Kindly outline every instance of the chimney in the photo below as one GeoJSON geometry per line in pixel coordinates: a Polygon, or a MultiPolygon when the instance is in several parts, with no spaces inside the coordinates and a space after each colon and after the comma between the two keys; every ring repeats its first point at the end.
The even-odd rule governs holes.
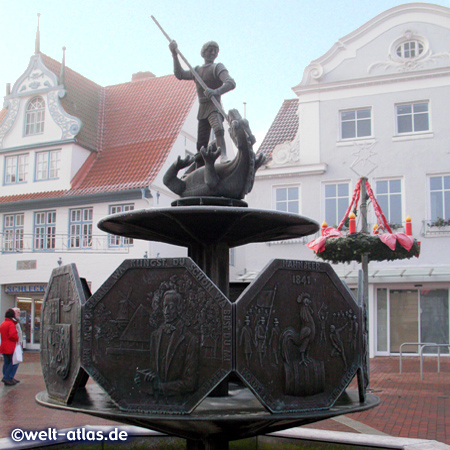
{"type": "Polygon", "coordinates": [[[132,82],[142,81],[147,79],[154,78],[155,78],[155,76],[152,72],[148,71],[142,72],[143,71],[132,74],[132,82]]]}

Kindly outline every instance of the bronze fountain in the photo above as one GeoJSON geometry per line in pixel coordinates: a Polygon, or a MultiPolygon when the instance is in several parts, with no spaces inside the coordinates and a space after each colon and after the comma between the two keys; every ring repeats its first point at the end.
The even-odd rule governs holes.
{"type": "MultiPolygon", "coordinates": [[[[232,161],[220,160],[221,147],[215,143],[201,147],[195,158],[176,159],[164,177],[165,184],[180,197],[171,207],[140,210],[108,216],[99,222],[99,228],[106,232],[131,238],[162,242],[187,247],[188,257],[125,260],[93,295],[73,264],[54,269],[45,295],[42,313],[41,362],[47,390],[36,395],[37,402],[43,406],[87,414],[159,431],[186,439],[188,449],[227,449],[230,441],[272,432],[374,407],[380,400],[366,391],[369,381],[367,323],[365,308],[339,279],[329,264],[315,261],[272,260],[250,285],[230,295],[229,252],[231,248],[251,243],[277,241],[310,235],[318,231],[319,225],[311,219],[295,214],[249,208],[243,199],[252,188],[256,171],[265,161],[253,151],[254,139],[247,121],[234,109],[225,115],[219,102],[218,112],[229,121],[230,134],[239,152],[232,161]],[[358,390],[346,389],[356,376],[358,390]],[[85,384],[90,376],[97,384],[85,384]],[[181,178],[177,172],[186,169],[181,178]]],[[[217,91],[210,96],[217,103],[217,91]]],[[[171,51],[180,54],[172,44],[171,51]]]]}

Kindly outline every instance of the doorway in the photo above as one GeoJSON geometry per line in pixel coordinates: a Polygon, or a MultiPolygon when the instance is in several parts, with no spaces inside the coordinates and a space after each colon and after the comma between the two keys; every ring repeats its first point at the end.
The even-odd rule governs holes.
{"type": "Polygon", "coordinates": [[[16,297],[16,305],[20,310],[20,321],[25,340],[25,349],[38,350],[40,349],[41,328],[41,312],[43,300],[42,298],[25,297],[16,297]]]}

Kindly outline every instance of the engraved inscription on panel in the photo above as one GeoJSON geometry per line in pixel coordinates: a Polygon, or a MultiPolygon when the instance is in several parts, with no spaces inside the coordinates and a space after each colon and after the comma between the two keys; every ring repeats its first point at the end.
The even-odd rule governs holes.
{"type": "Polygon", "coordinates": [[[44,299],[41,317],[42,323],[41,346],[41,364],[44,378],[49,396],[54,399],[66,403],[70,402],[81,379],[85,379],[85,372],[80,366],[81,310],[81,305],[85,300],[88,294],[84,290],[76,269],[75,265],[66,265],[53,270],[44,299]]]}
{"type": "Polygon", "coordinates": [[[267,407],[274,412],[299,411],[330,407],[353,377],[360,366],[359,349],[361,345],[361,312],[351,294],[338,278],[328,264],[305,261],[273,260],[237,301],[236,312],[237,372],[267,407]]]}
{"type": "Polygon", "coordinates": [[[66,379],[69,373],[70,366],[71,346],[71,324],[53,324],[48,326],[47,331],[47,345],[49,361],[49,366],[62,380],[66,379]]]}
{"type": "Polygon", "coordinates": [[[122,409],[147,412],[188,413],[232,370],[232,323],[231,304],[190,258],[177,259],[131,260],[125,261],[89,300],[84,308],[83,327],[83,363],[87,370],[122,409]]]}

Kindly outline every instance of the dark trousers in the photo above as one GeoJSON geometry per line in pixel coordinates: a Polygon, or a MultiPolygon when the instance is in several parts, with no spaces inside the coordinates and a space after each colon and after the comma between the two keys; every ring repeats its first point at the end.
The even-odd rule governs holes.
{"type": "Polygon", "coordinates": [[[3,378],[6,380],[11,381],[13,380],[19,365],[20,364],[13,364],[12,361],[12,354],[3,354],[4,363],[3,366],[3,378]]]}

